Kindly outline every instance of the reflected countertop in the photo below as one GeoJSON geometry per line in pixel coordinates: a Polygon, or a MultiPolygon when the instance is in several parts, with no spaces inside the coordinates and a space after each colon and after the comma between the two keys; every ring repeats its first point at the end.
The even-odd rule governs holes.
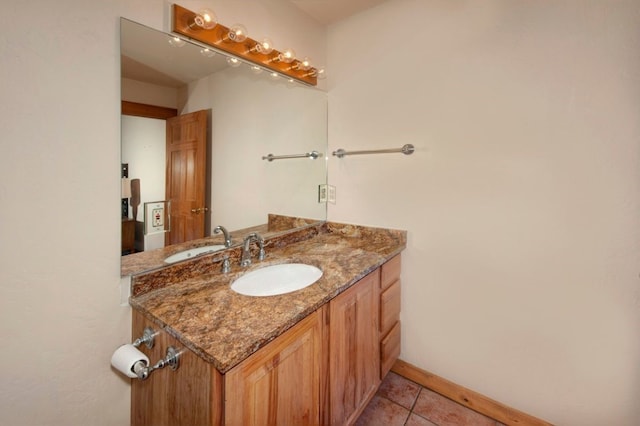
{"type": "Polygon", "coordinates": [[[255,261],[249,268],[240,268],[239,263],[240,247],[232,248],[223,253],[232,260],[232,270],[225,274],[220,272],[221,253],[216,253],[155,271],[133,277],[130,305],[208,362],[212,364],[223,374],[238,363],[394,256],[400,253],[406,246],[406,231],[401,231],[326,222],[267,240],[266,244],[267,256],[264,261],[255,261]],[[255,297],[241,295],[230,290],[230,284],[242,274],[261,267],[286,262],[304,263],[318,266],[324,274],[316,283],[298,291],[277,296],[255,297]]]}
{"type": "MultiPolygon", "coordinates": [[[[222,235],[212,235],[212,236],[173,245],[163,248],[129,254],[121,257],[121,276],[127,276],[141,273],[169,266],[164,260],[170,256],[185,250],[211,245],[224,244],[224,239],[222,235]]],[[[318,220],[286,216],[273,214],[269,214],[267,223],[241,229],[237,230],[230,230],[230,234],[234,245],[240,244],[245,236],[253,232],[257,232],[266,237],[277,235],[281,233],[295,231],[295,229],[318,223],[318,220]]]]}

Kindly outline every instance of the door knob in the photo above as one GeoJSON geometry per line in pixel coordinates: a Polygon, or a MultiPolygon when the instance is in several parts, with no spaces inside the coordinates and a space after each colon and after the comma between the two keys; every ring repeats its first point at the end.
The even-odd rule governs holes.
{"type": "Polygon", "coordinates": [[[199,208],[191,209],[191,212],[195,214],[199,214],[201,212],[207,212],[208,210],[208,208],[206,207],[203,207],[199,208]]]}

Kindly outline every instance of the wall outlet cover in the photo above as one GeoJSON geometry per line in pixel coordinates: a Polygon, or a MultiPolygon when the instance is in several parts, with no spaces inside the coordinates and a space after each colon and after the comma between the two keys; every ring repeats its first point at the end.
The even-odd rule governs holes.
{"type": "Polygon", "coordinates": [[[318,187],[318,203],[326,203],[328,199],[328,185],[324,184],[320,184],[318,187]]]}
{"type": "Polygon", "coordinates": [[[328,202],[335,204],[336,202],[336,187],[332,185],[328,185],[328,202]]]}

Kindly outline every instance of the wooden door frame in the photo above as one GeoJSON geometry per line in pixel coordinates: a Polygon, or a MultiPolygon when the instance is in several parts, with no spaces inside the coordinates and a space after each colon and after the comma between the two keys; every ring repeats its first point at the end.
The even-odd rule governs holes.
{"type": "Polygon", "coordinates": [[[121,114],[124,115],[135,116],[149,118],[166,120],[170,118],[178,116],[178,110],[174,108],[171,108],[139,103],[131,102],[122,100],[121,103],[121,114]]]}
{"type": "Polygon", "coordinates": [[[170,118],[178,116],[178,109],[165,107],[148,104],[139,103],[121,100],[121,115],[133,116],[146,118],[166,120],[170,118]]]}

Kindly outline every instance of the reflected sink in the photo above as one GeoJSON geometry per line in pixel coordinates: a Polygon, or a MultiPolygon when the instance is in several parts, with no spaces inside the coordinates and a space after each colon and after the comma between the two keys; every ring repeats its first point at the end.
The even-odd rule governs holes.
{"type": "Polygon", "coordinates": [[[185,250],[177,253],[166,258],[164,261],[169,264],[188,259],[201,255],[218,251],[227,248],[223,245],[209,245],[206,246],[185,250]]]}
{"type": "Polygon", "coordinates": [[[311,265],[296,263],[287,263],[263,267],[247,273],[243,275],[232,283],[231,289],[237,293],[249,296],[269,296],[289,293],[306,287],[314,283],[321,278],[323,272],[318,268],[311,265]]]}

